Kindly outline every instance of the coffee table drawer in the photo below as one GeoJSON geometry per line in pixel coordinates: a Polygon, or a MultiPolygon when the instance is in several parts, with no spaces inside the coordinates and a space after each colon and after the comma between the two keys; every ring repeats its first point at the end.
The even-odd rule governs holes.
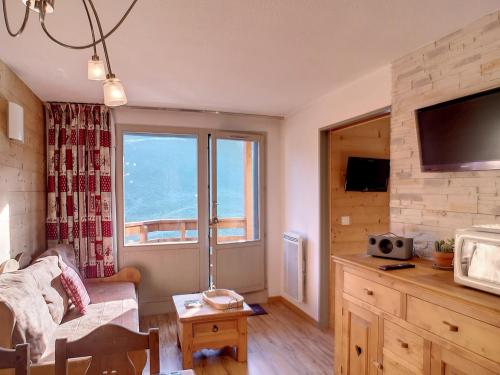
{"type": "Polygon", "coordinates": [[[213,335],[231,333],[237,333],[238,326],[237,325],[237,320],[229,320],[225,321],[218,321],[199,323],[193,323],[193,336],[196,337],[209,335],[213,335]]]}
{"type": "Polygon", "coordinates": [[[379,308],[387,312],[396,316],[401,316],[401,299],[402,297],[400,292],[396,290],[383,285],[346,272],[344,272],[344,277],[343,288],[346,293],[363,301],[379,308]]]}
{"type": "Polygon", "coordinates": [[[431,332],[471,351],[500,363],[500,347],[499,343],[500,333],[500,328],[491,325],[467,316],[409,295],[407,299],[407,321],[419,327],[431,332]]]}

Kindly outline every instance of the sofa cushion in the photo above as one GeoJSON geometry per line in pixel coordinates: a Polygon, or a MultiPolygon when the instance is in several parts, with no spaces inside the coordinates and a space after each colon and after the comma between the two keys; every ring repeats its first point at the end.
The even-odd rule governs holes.
{"type": "Polygon", "coordinates": [[[90,302],[90,298],[88,293],[79,275],[70,267],[66,267],[63,271],[61,275],[61,281],[65,290],[68,295],[78,311],[83,314],[86,314],[87,310],[87,307],[90,302]]]}
{"type": "Polygon", "coordinates": [[[60,325],[55,330],[46,351],[40,359],[38,363],[54,362],[54,356],[55,340],[58,338],[67,338],[71,341],[81,338],[96,328],[104,324],[110,323],[120,325],[132,330],[139,331],[139,322],[137,298],[134,284],[129,282],[108,282],[90,281],[85,284],[90,297],[91,301],[87,308],[87,314],[81,315],[74,307],[70,309],[60,325]]]}
{"type": "Polygon", "coordinates": [[[49,255],[47,256],[38,258],[24,271],[30,273],[34,278],[39,288],[46,303],[53,320],[58,324],[61,322],[68,309],[69,302],[69,298],[62,285],[61,278],[61,270],[59,266],[59,260],[57,255],[49,255]]]}
{"type": "Polygon", "coordinates": [[[15,317],[15,323],[12,335],[12,344],[15,345],[27,342],[30,344],[30,357],[35,362],[40,358],[46,349],[53,334],[57,326],[51,315],[47,304],[40,289],[37,281],[30,272],[30,267],[22,270],[0,276],[0,303],[3,304],[11,310],[15,317]]]}
{"type": "Polygon", "coordinates": [[[67,266],[72,268],[80,277],[83,281],[83,278],[76,263],[76,257],[74,248],[70,245],[60,244],[54,247],[49,249],[40,255],[38,258],[55,255],[59,257],[59,266],[61,270],[67,266]]]}

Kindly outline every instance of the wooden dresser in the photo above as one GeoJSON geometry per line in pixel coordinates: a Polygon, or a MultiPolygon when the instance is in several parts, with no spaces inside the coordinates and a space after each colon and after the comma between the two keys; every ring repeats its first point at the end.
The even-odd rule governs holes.
{"type": "Polygon", "coordinates": [[[500,297],[453,283],[453,272],[434,270],[428,260],[412,259],[417,268],[394,271],[379,271],[377,265],[400,262],[358,254],[331,257],[335,268],[335,373],[358,375],[365,374],[390,375],[423,374],[485,375],[500,374],[500,297]]]}

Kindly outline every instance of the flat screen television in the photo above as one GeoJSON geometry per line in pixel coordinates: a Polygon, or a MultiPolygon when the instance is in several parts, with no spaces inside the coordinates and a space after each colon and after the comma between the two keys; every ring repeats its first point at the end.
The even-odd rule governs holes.
{"type": "Polygon", "coordinates": [[[459,171],[500,169],[500,88],[498,88],[419,109],[416,112],[418,130],[421,166],[422,171],[459,171]]]}
{"type": "Polygon", "coordinates": [[[379,192],[383,192],[387,191],[388,182],[390,173],[390,161],[387,159],[367,158],[357,157],[348,157],[345,182],[345,191],[379,192]]]}

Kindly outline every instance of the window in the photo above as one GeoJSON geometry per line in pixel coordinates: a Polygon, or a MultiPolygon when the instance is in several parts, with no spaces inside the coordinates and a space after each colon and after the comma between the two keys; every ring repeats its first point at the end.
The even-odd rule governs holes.
{"type": "Polygon", "coordinates": [[[242,242],[259,240],[259,209],[258,194],[259,190],[258,155],[258,142],[253,141],[226,139],[217,139],[217,213],[218,221],[217,244],[236,242],[242,242]]]}
{"type": "Polygon", "coordinates": [[[198,189],[197,140],[196,136],[188,135],[125,133],[123,137],[123,176],[124,210],[124,245],[129,245],[180,242],[198,242],[198,189]]]}

